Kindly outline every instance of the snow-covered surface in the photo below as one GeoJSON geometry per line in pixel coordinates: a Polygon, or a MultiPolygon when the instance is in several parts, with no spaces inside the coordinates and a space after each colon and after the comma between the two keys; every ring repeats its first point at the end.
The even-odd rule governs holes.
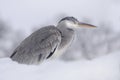
{"type": "Polygon", "coordinates": [[[19,64],[15,62],[8,58],[1,58],[0,61],[0,80],[120,80],[120,52],[115,52],[117,53],[107,55],[90,61],[85,60],[69,62],[65,62],[58,60],[52,60],[46,61],[41,64],[36,66],[34,65],[27,65],[19,64]]]}

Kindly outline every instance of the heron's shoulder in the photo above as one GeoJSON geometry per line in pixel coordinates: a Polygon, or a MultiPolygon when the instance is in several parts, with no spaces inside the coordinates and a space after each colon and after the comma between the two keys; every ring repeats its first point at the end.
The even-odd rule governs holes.
{"type": "Polygon", "coordinates": [[[46,26],[41,28],[36,31],[36,32],[43,33],[61,33],[59,29],[55,26],[53,25],[48,25],[50,26],[46,26]]]}
{"type": "MultiPolygon", "coordinates": [[[[57,28],[53,25],[48,25],[50,26],[46,26],[39,29],[32,33],[26,38],[21,42],[20,47],[23,46],[21,47],[25,46],[29,46],[29,43],[33,44],[31,45],[34,46],[34,44],[41,42],[40,41],[48,39],[51,35],[53,37],[51,38],[57,39],[55,38],[60,38],[61,36],[61,34],[57,28]]],[[[18,48],[19,48],[19,47],[18,46],[18,48]]]]}
{"type": "Polygon", "coordinates": [[[54,30],[58,28],[53,25],[48,25],[50,26],[46,26],[39,29],[40,30],[45,30],[43,29],[52,30],[50,29],[54,30]]]}

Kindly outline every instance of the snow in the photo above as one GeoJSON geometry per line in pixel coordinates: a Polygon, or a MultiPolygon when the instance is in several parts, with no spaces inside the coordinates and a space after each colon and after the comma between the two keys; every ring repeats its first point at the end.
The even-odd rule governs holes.
{"type": "Polygon", "coordinates": [[[0,80],[120,80],[120,52],[115,52],[117,53],[107,55],[102,57],[100,57],[90,61],[86,60],[74,61],[70,62],[66,62],[59,60],[47,60],[42,63],[43,64],[37,65],[29,65],[19,64],[13,61],[9,58],[1,58],[0,61],[0,80]]]}

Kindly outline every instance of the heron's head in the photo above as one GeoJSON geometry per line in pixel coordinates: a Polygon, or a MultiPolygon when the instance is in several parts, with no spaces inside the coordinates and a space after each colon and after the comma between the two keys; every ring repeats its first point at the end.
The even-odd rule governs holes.
{"type": "Polygon", "coordinates": [[[63,24],[70,28],[74,28],[85,27],[93,27],[93,28],[97,26],[95,26],[90,24],[79,22],[76,18],[72,17],[66,17],[62,19],[59,21],[59,24],[63,24]]]}

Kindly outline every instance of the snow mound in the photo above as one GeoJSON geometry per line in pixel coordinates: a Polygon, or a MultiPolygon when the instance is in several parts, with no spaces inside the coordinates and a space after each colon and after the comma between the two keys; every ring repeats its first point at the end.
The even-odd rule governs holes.
{"type": "Polygon", "coordinates": [[[27,65],[19,64],[15,62],[8,58],[1,58],[0,61],[0,80],[120,80],[120,53],[118,52],[119,53],[110,54],[90,61],[85,60],[69,62],[64,62],[59,60],[47,61],[46,61],[39,65],[27,65]]]}

